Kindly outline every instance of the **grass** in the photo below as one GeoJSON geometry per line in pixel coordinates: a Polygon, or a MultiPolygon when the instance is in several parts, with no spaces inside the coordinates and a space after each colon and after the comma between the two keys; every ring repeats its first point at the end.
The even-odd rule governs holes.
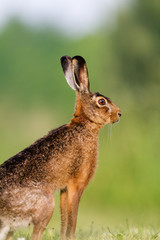
{"type": "MultiPolygon", "coordinates": [[[[94,223],[91,224],[90,229],[86,230],[81,230],[83,229],[78,230],[76,234],[75,240],[147,240],[160,239],[160,230],[155,229],[152,227],[147,228],[143,228],[133,227],[129,226],[128,222],[125,223],[127,224],[122,226],[111,228],[107,227],[105,228],[99,229],[94,226],[94,223]]],[[[51,239],[58,240],[59,238],[59,233],[54,230],[55,229],[47,228],[44,234],[43,239],[44,240],[53,240],[51,239]]],[[[26,240],[30,238],[30,234],[28,234],[25,230],[24,232],[20,231],[16,232],[14,236],[14,240],[17,240],[17,238],[24,237],[26,240]]]]}

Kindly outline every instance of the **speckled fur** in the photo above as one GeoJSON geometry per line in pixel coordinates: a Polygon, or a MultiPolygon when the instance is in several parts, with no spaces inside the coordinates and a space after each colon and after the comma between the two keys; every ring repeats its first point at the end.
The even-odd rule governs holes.
{"type": "Polygon", "coordinates": [[[61,239],[73,239],[76,226],[77,215],[80,198],[84,190],[94,175],[96,169],[97,163],[98,135],[99,130],[104,124],[113,123],[119,120],[120,114],[119,108],[108,99],[98,93],[93,93],[89,91],[89,83],[87,70],[85,62],[83,58],[78,56],[71,58],[66,56],[61,59],[62,66],[69,85],[77,92],[76,105],[74,117],[69,123],[49,132],[48,134],[34,143],[30,146],[6,161],[0,167],[0,240],[7,239],[11,239],[14,230],[21,226],[34,225],[33,233],[31,239],[34,240],[40,240],[45,229],[52,215],[54,208],[54,190],[61,190],[61,239]],[[102,107],[97,105],[97,98],[105,98],[106,104],[102,107]],[[76,84],[73,76],[76,76],[76,84]]]}

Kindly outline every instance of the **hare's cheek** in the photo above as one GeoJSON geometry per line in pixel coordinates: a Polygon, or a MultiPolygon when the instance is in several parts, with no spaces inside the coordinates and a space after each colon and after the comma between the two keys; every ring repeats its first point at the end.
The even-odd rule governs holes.
{"type": "Polygon", "coordinates": [[[111,118],[108,118],[105,123],[107,126],[107,124],[111,124],[112,123],[111,118]]]}
{"type": "Polygon", "coordinates": [[[106,118],[110,118],[112,114],[111,112],[111,108],[107,107],[106,106],[105,111],[106,118]]]}
{"type": "Polygon", "coordinates": [[[111,108],[110,107],[106,107],[106,111],[107,113],[111,113],[111,108]]]}

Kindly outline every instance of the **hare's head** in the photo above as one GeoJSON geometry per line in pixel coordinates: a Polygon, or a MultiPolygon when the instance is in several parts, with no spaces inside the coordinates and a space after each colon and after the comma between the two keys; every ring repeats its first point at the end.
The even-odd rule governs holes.
{"type": "Polygon", "coordinates": [[[75,117],[82,117],[87,119],[97,124],[103,125],[117,122],[120,119],[121,113],[120,109],[108,98],[104,96],[97,92],[98,93],[92,93],[89,89],[89,81],[87,68],[85,60],[80,56],[76,56],[72,58],[68,56],[64,56],[61,58],[61,62],[65,77],[69,85],[72,89],[76,91],[77,96],[75,113],[74,114],[75,117]]]}

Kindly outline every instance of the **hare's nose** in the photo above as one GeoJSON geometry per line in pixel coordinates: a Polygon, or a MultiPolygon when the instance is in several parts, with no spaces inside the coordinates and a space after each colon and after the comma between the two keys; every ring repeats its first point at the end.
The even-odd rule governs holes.
{"type": "Polygon", "coordinates": [[[122,112],[118,112],[118,115],[120,118],[122,114],[120,113],[122,112]]]}

